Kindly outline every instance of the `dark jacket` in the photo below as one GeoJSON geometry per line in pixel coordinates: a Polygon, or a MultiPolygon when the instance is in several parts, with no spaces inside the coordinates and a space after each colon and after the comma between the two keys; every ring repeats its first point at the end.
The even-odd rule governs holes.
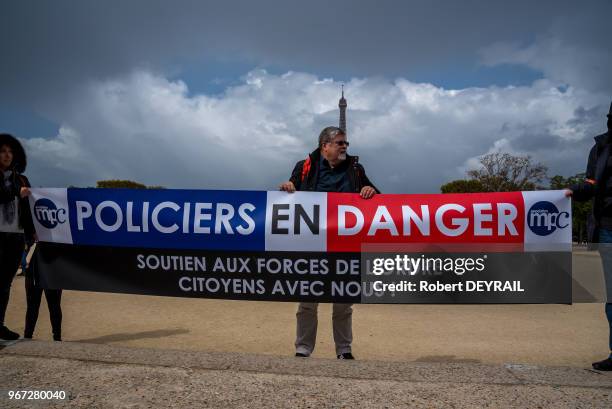
{"type": "Polygon", "coordinates": [[[593,200],[592,212],[587,221],[587,230],[588,242],[597,244],[598,240],[599,223],[602,215],[604,194],[606,181],[604,179],[607,161],[611,154],[612,144],[610,132],[595,136],[595,144],[592,148],[589,154],[586,172],[584,181],[570,187],[573,192],[573,200],[580,201],[593,200]]]}
{"type": "MultiPolygon", "coordinates": [[[[13,155],[13,160],[11,165],[12,173],[11,187],[6,187],[3,179],[0,179],[0,204],[4,204],[13,201],[15,197],[19,198],[18,209],[17,208],[19,226],[24,229],[25,237],[26,241],[31,242],[35,231],[30,211],[28,198],[20,198],[20,191],[21,187],[29,187],[31,186],[27,178],[23,174],[27,166],[27,157],[24,149],[19,140],[12,135],[4,133],[0,133],[0,147],[6,145],[11,148],[13,155]]],[[[0,178],[4,177],[0,172],[0,178]]]]}
{"type": "MultiPolygon", "coordinates": [[[[31,187],[30,183],[26,176],[13,172],[13,180],[10,188],[5,187],[4,183],[0,183],[0,204],[8,203],[14,200],[19,194],[21,187],[31,187]]],[[[24,229],[26,241],[30,242],[33,241],[33,236],[35,231],[28,201],[28,197],[23,198],[19,198],[18,207],[19,226],[24,229]]]]}
{"type": "MultiPolygon", "coordinates": [[[[315,191],[317,183],[320,165],[321,154],[319,148],[310,153],[308,159],[297,162],[291,174],[290,180],[298,191],[315,191]]],[[[359,157],[347,155],[346,161],[348,162],[347,173],[352,192],[359,193],[364,186],[372,186],[378,194],[380,192],[368,178],[362,165],[358,163],[359,157]]]]}

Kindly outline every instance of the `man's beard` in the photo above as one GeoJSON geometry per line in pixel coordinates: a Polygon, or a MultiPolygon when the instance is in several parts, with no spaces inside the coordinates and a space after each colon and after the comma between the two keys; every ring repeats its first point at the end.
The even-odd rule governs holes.
{"type": "Polygon", "coordinates": [[[347,154],[345,153],[340,153],[338,157],[338,159],[342,161],[346,160],[347,156],[347,154]]]}

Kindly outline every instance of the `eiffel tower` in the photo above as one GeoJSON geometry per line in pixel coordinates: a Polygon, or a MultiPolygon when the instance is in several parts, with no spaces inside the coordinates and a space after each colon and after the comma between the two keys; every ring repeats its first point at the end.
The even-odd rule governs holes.
{"type": "Polygon", "coordinates": [[[339,124],[339,128],[343,130],[346,135],[346,114],[347,102],[345,98],[344,97],[344,84],[342,84],[342,95],[340,99],[338,104],[340,111],[339,124]]]}

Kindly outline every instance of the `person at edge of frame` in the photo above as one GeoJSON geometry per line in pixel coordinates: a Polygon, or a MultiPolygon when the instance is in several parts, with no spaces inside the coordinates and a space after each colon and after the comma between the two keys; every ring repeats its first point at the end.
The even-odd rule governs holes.
{"type": "Polygon", "coordinates": [[[14,136],[4,133],[0,133],[0,168],[2,176],[2,183],[0,183],[0,340],[15,340],[19,338],[19,334],[8,329],[4,324],[5,316],[9,300],[11,285],[14,278],[23,253],[25,240],[32,242],[36,240],[35,232],[28,201],[30,184],[27,178],[21,174],[26,170],[27,160],[25,152],[21,144],[14,136]]]}
{"type": "Polygon", "coordinates": [[[33,336],[37,321],[43,292],[44,291],[49,313],[52,330],[53,341],[61,341],[61,332],[62,316],[61,303],[62,289],[43,289],[41,285],[38,273],[38,267],[37,248],[35,248],[28,267],[25,272],[25,285],[27,304],[27,308],[25,321],[24,338],[30,340],[33,336]]]}
{"type": "MultiPolygon", "coordinates": [[[[323,129],[319,135],[318,146],[306,159],[298,162],[293,169],[290,179],[279,186],[280,190],[292,193],[296,191],[341,192],[359,193],[363,199],[371,199],[379,191],[368,178],[362,165],[358,163],[358,157],[348,155],[347,150],[349,146],[345,132],[340,128],[331,126],[323,129]]],[[[309,357],[315,348],[318,319],[317,315],[318,303],[300,303],[296,314],[297,325],[295,346],[296,350],[295,357],[309,357]]],[[[332,316],[333,328],[333,334],[337,359],[354,359],[351,348],[352,340],[352,304],[346,304],[334,303],[332,316]]]]}
{"type": "Polygon", "coordinates": [[[578,201],[593,200],[592,212],[587,222],[588,243],[599,243],[598,248],[601,256],[606,288],[606,297],[605,312],[609,327],[609,356],[605,359],[591,364],[594,369],[602,371],[612,371],[612,102],[607,117],[607,132],[595,137],[595,143],[589,154],[585,180],[573,186],[566,190],[566,196],[571,197],[578,201]]]}

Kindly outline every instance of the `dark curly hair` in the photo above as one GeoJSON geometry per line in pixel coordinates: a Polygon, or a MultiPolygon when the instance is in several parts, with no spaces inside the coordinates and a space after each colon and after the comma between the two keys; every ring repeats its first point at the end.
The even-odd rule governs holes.
{"type": "Polygon", "coordinates": [[[0,133],[0,147],[6,145],[10,147],[12,151],[13,155],[13,160],[11,166],[13,168],[19,173],[23,173],[27,166],[27,159],[25,151],[23,147],[19,141],[13,136],[9,134],[5,133],[0,133]]]}

